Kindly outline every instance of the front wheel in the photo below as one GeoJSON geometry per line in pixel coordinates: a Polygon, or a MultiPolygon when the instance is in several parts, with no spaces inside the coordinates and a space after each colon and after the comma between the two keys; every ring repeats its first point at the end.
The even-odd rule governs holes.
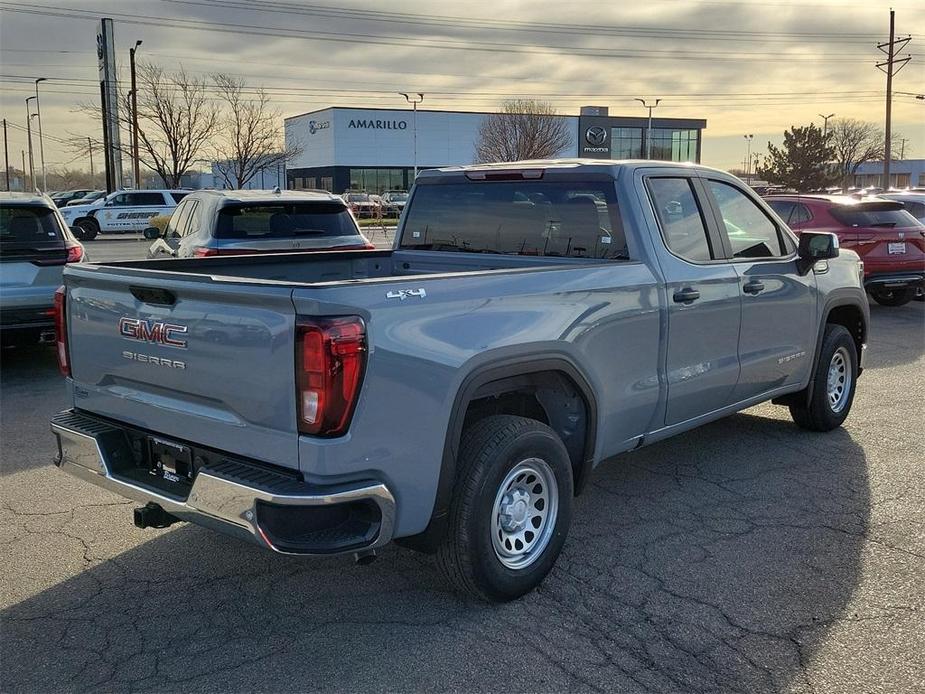
{"type": "Polygon", "coordinates": [[[814,431],[829,431],[841,425],[849,414],[854,398],[858,370],[857,351],[854,340],[846,328],[840,325],[831,324],[826,326],[818,361],[811,382],[812,394],[807,401],[804,393],[801,393],[797,404],[790,406],[791,417],[799,427],[814,431]]]}
{"type": "Polygon", "coordinates": [[[566,539],[572,512],[573,482],[570,460],[562,441],[552,429],[539,421],[517,416],[499,415],[485,418],[472,425],[464,434],[460,448],[457,486],[451,503],[448,534],[437,551],[438,565],[449,581],[458,589],[475,597],[494,602],[510,601],[537,587],[552,568],[566,539]]]}
{"type": "Polygon", "coordinates": [[[871,290],[871,294],[877,303],[885,306],[896,307],[904,305],[910,302],[915,296],[915,289],[911,287],[893,289],[881,289],[871,290]]]}

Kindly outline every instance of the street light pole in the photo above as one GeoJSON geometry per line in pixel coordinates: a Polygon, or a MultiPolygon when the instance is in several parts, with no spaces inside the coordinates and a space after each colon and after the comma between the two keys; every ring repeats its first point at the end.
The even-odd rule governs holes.
{"type": "Polygon", "coordinates": [[[30,96],[25,99],[27,120],[27,136],[29,159],[29,165],[30,177],[32,181],[32,185],[33,189],[37,187],[34,172],[34,164],[32,140],[31,129],[31,122],[32,114],[29,105],[30,101],[36,98],[35,96],[30,96]]]}
{"type": "Polygon", "coordinates": [[[654,108],[658,106],[661,100],[660,98],[656,99],[653,105],[648,105],[645,99],[639,98],[634,99],[641,103],[643,107],[648,109],[648,122],[646,140],[646,158],[651,160],[651,145],[652,123],[652,112],[654,108]]]}
{"type": "Polygon", "coordinates": [[[834,113],[826,115],[820,114],[816,114],[823,119],[824,123],[823,134],[824,140],[827,140],[827,125],[830,118],[834,117],[834,113]]]}
{"type": "Polygon", "coordinates": [[[743,136],[746,141],[747,145],[746,168],[745,173],[746,181],[746,185],[750,185],[751,159],[751,145],[754,134],[747,134],[743,136]]]}
{"type": "Polygon", "coordinates": [[[7,120],[4,118],[2,122],[3,124],[4,146],[5,173],[6,179],[6,190],[10,192],[10,173],[8,151],[7,120]]]}
{"type": "Polygon", "coordinates": [[[137,91],[136,80],[136,66],[135,57],[137,49],[142,44],[142,40],[137,40],[134,47],[130,49],[130,69],[131,79],[132,111],[132,141],[133,175],[135,188],[140,190],[140,175],[139,154],[138,131],[137,91]]]}
{"type": "Polygon", "coordinates": [[[412,104],[413,108],[413,123],[412,127],[413,131],[413,150],[414,178],[416,179],[418,172],[417,155],[416,122],[416,117],[417,105],[423,101],[424,97],[424,93],[416,93],[416,97],[409,96],[409,93],[398,93],[405,98],[408,103],[412,104]]]}
{"type": "Polygon", "coordinates": [[[94,177],[93,155],[92,152],[92,141],[90,137],[87,137],[90,168],[91,182],[91,186],[95,186],[94,177]]]}
{"type": "Polygon", "coordinates": [[[39,91],[39,83],[46,80],[46,78],[39,78],[35,80],[35,93],[38,131],[40,150],[40,157],[42,172],[42,189],[44,193],[47,189],[47,185],[46,170],[44,156],[43,133],[40,108],[39,91]]]}

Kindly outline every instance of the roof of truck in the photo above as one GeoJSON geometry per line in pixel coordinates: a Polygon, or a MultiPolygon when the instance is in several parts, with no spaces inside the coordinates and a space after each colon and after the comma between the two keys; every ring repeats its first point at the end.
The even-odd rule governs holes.
{"type": "Polygon", "coordinates": [[[583,168],[595,169],[610,168],[637,168],[643,166],[647,168],[674,167],[696,168],[696,169],[726,174],[726,172],[701,165],[696,163],[646,160],[624,160],[573,158],[526,160],[510,162],[488,163],[459,166],[453,166],[421,171],[418,177],[436,176],[449,173],[462,173],[476,171],[506,171],[530,169],[557,169],[561,170],[583,168]]]}

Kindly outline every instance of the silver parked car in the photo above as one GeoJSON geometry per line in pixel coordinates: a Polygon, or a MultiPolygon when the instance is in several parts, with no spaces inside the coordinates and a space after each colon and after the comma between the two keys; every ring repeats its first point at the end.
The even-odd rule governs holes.
{"type": "Polygon", "coordinates": [[[0,192],[0,335],[3,345],[40,342],[51,343],[54,339],[56,290],[63,284],[62,271],[66,264],[86,261],[84,249],[65,224],[55,204],[49,197],[37,194],[0,192]]]}
{"type": "Polygon", "coordinates": [[[180,258],[246,254],[355,249],[370,249],[375,247],[361,234],[343,199],[330,193],[305,191],[277,191],[233,190],[200,191],[187,196],[175,210],[163,232],[153,227],[144,232],[145,237],[154,240],[148,252],[148,258],[176,257],[180,258]]]}

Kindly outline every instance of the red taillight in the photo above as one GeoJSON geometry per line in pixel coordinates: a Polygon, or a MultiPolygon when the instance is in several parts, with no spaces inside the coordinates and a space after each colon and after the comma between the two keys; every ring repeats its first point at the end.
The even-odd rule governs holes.
{"type": "Polygon", "coordinates": [[[56,340],[56,349],[59,369],[64,376],[68,378],[71,374],[70,369],[68,346],[66,312],[66,288],[62,285],[56,290],[54,298],[54,320],[56,340]]]}
{"type": "Polygon", "coordinates": [[[296,355],[298,428],[301,433],[322,436],[338,436],[346,431],[356,404],[365,366],[367,349],[364,322],[358,317],[341,317],[337,318],[317,318],[297,324],[296,355]]]}
{"type": "Polygon", "coordinates": [[[229,256],[234,255],[246,255],[259,253],[259,251],[251,249],[237,249],[231,248],[225,249],[202,247],[197,247],[194,252],[195,257],[229,256]]]}
{"type": "Polygon", "coordinates": [[[83,246],[79,244],[67,246],[67,252],[66,263],[71,263],[80,262],[84,254],[84,250],[83,246]]]}

